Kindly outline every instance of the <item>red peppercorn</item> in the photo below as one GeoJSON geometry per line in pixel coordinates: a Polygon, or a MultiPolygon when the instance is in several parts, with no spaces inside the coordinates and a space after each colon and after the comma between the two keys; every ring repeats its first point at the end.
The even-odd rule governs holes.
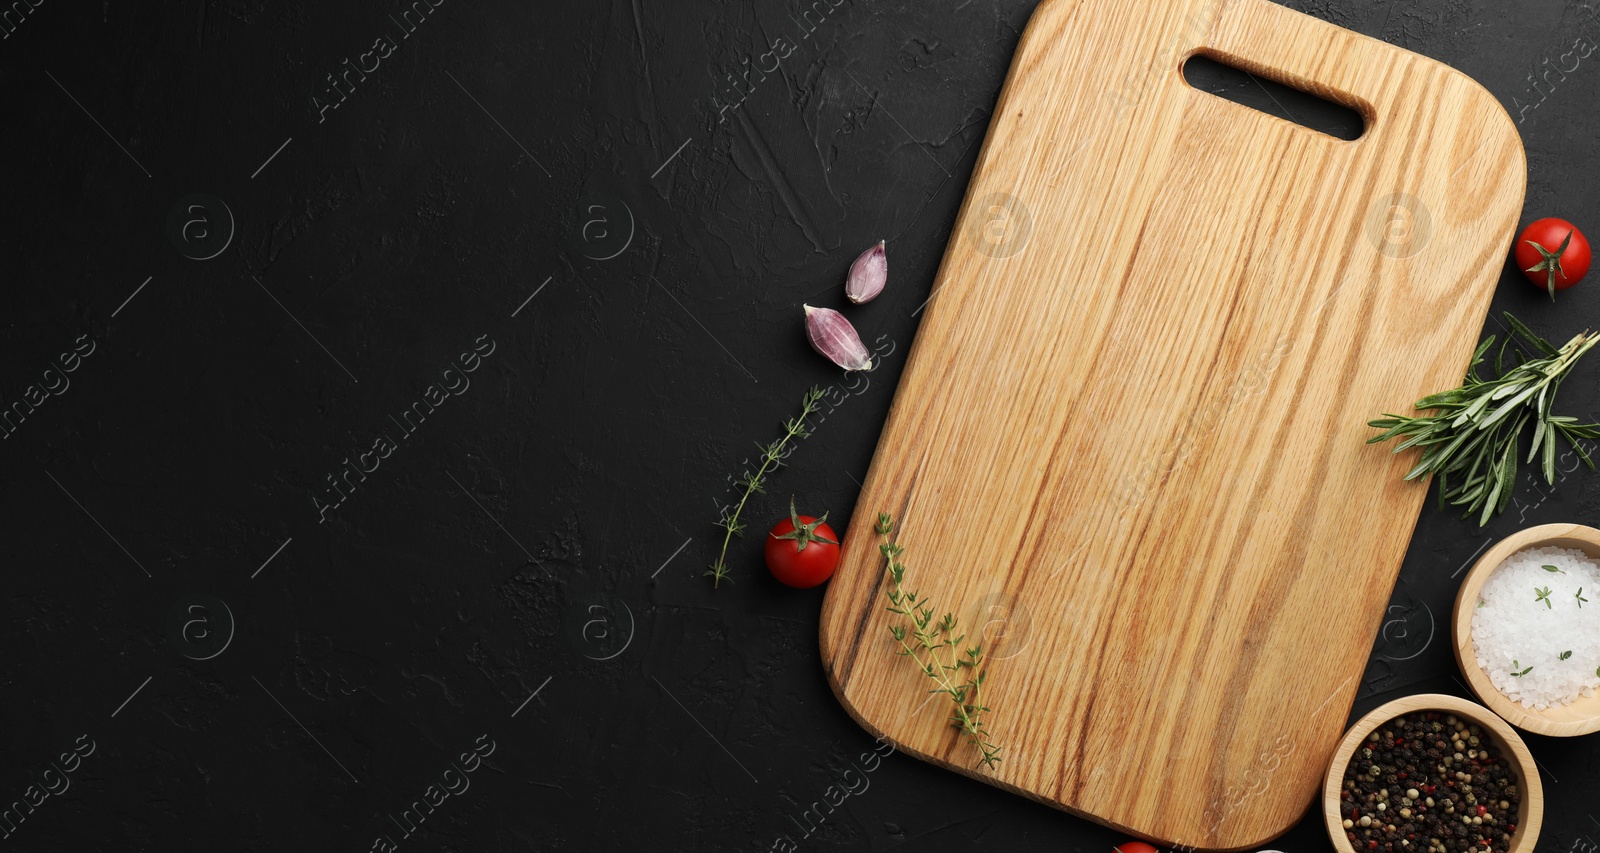
{"type": "Polygon", "coordinates": [[[1377,841],[1373,840],[1368,842],[1368,849],[1376,849],[1378,845],[1377,841]]]}
{"type": "Polygon", "coordinates": [[[1508,833],[1513,833],[1517,830],[1516,824],[1509,824],[1507,828],[1508,833]]]}
{"type": "Polygon", "coordinates": [[[1476,808],[1478,816],[1482,816],[1488,814],[1488,810],[1486,806],[1482,805],[1478,805],[1476,808]]]}

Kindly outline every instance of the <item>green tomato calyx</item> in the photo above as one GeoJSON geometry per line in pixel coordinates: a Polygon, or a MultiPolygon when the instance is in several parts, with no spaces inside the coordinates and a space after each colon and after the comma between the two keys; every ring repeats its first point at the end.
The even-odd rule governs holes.
{"type": "Polygon", "coordinates": [[[837,545],[837,541],[828,538],[817,532],[816,528],[826,522],[827,515],[826,511],[808,524],[803,524],[795,508],[793,497],[791,495],[790,510],[791,523],[794,529],[784,534],[772,534],[774,538],[794,540],[796,544],[796,552],[802,552],[811,542],[820,542],[837,545]]]}

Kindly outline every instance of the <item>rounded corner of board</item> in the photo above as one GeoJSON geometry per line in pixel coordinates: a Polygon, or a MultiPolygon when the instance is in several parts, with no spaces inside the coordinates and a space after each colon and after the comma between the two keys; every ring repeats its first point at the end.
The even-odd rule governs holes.
{"type": "Polygon", "coordinates": [[[851,701],[846,692],[845,685],[838,680],[833,666],[825,661],[823,666],[825,677],[837,703],[844,709],[846,713],[857,725],[874,738],[892,745],[896,751],[906,752],[905,748],[901,741],[892,735],[885,726],[881,726],[875,721],[868,717],[866,711],[851,701]]]}
{"type": "Polygon", "coordinates": [[[1024,28],[1017,52],[1020,55],[1030,35],[1051,25],[1059,17],[1070,15],[1074,8],[1090,0],[1041,0],[1030,14],[1024,28]],[[1064,6],[1073,8],[1058,8],[1064,6]]]}
{"type": "MultiPolygon", "coordinates": [[[[1523,178],[1522,185],[1526,185],[1526,152],[1518,121],[1496,95],[1475,78],[1443,62],[1432,60],[1447,69],[1467,91],[1474,109],[1486,117],[1485,134],[1495,134],[1500,137],[1499,148],[1504,154],[1513,155],[1523,164],[1521,171],[1523,178]]],[[[1484,145],[1490,141],[1485,138],[1484,145]]]]}
{"type": "Polygon", "coordinates": [[[1246,839],[1229,839],[1228,846],[1219,849],[1219,853],[1233,853],[1233,851],[1249,851],[1256,850],[1286,835],[1320,807],[1322,793],[1320,784],[1314,788],[1314,793],[1299,810],[1285,813],[1280,823],[1252,834],[1246,839]]]}

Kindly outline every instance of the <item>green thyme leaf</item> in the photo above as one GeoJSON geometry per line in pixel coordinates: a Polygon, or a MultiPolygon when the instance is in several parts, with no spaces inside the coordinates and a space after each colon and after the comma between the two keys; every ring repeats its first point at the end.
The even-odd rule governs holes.
{"type": "MultiPolygon", "coordinates": [[[[899,607],[888,608],[891,612],[911,619],[915,629],[909,635],[904,626],[890,624],[890,634],[900,646],[894,654],[913,658],[924,675],[936,684],[927,692],[949,695],[954,705],[954,713],[948,720],[951,726],[961,732],[980,752],[980,764],[991,769],[1001,761],[1001,747],[992,742],[981,716],[989,708],[978,703],[977,698],[986,675],[981,669],[984,661],[981,645],[966,649],[964,658],[959,652],[966,635],[959,633],[959,619],[949,611],[935,622],[933,608],[924,600],[923,606],[909,614],[899,607]],[[963,682],[959,673],[964,670],[971,673],[963,682]]],[[[885,595],[896,605],[917,603],[917,593],[903,589],[905,565],[893,559],[905,550],[889,538],[896,526],[888,513],[879,512],[875,529],[882,538],[879,550],[886,560],[891,585],[885,595]]]]}
{"type": "Polygon", "coordinates": [[[738,481],[742,494],[738,503],[731,512],[725,509],[715,524],[726,532],[718,557],[704,574],[712,576],[714,588],[724,579],[729,579],[730,571],[726,563],[726,557],[732,538],[743,534],[744,525],[738,520],[752,494],[765,493],[764,483],[767,473],[783,465],[782,459],[792,439],[808,437],[810,433],[805,427],[805,420],[816,411],[823,392],[820,387],[813,386],[803,397],[801,413],[798,417],[784,421],[785,435],[767,444],[755,443],[763,458],[760,467],[753,473],[746,470],[738,481]]]}

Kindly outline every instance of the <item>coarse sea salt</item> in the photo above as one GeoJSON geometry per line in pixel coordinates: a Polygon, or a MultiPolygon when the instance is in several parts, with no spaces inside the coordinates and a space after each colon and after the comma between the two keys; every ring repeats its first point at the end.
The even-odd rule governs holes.
{"type": "Polygon", "coordinates": [[[1579,550],[1545,547],[1520,550],[1500,564],[1483,585],[1470,627],[1478,664],[1501,693],[1529,708],[1543,710],[1592,694],[1600,685],[1600,565],[1579,550]]]}

